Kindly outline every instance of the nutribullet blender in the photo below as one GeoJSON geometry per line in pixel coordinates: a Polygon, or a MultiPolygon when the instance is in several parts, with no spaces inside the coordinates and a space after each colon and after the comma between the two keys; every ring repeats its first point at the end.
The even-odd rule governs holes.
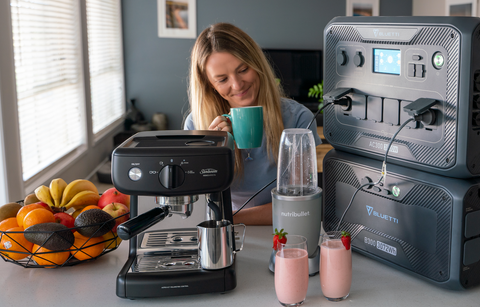
{"type": "MultiPolygon", "coordinates": [[[[319,255],[320,248],[318,244],[321,230],[322,189],[318,187],[316,150],[312,131],[308,129],[285,129],[282,134],[279,149],[279,155],[277,175],[277,187],[272,190],[272,202],[273,230],[282,229],[290,235],[301,235],[307,238],[309,261],[309,274],[313,275],[319,272],[319,255]]],[[[269,269],[274,272],[275,252],[273,250],[270,259],[269,269]]]]}

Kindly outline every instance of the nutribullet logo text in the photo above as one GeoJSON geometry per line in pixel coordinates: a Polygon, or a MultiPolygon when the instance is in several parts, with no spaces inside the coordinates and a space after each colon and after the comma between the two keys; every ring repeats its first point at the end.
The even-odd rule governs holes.
{"type": "Polygon", "coordinates": [[[284,217],[303,217],[308,216],[310,215],[309,211],[305,212],[306,211],[303,211],[299,213],[295,212],[281,212],[281,216],[284,217]]]}

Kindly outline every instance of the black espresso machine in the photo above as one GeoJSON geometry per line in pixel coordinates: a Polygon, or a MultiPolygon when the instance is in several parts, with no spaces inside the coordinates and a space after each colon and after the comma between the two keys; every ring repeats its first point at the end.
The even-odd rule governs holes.
{"type": "Polygon", "coordinates": [[[179,214],[184,218],[190,216],[199,194],[205,194],[208,204],[207,215],[216,215],[216,219],[224,219],[233,222],[231,204],[230,185],[233,181],[234,167],[234,155],[233,138],[225,132],[211,131],[151,131],[138,133],[131,137],[115,149],[112,154],[112,181],[117,190],[131,196],[131,219],[118,227],[118,235],[123,239],[129,239],[129,257],[117,278],[116,294],[122,298],[137,298],[174,296],[228,291],[236,287],[235,263],[229,267],[217,270],[205,270],[200,267],[198,256],[197,229],[182,228],[159,231],[144,231],[171,214],[179,214]],[[138,196],[154,196],[157,204],[155,208],[142,214],[138,215],[138,196]]]}

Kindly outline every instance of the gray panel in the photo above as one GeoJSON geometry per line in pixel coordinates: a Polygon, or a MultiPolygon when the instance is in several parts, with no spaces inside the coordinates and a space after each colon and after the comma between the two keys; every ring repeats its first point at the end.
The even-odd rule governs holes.
{"type": "Polygon", "coordinates": [[[474,212],[468,213],[465,217],[465,236],[466,238],[470,238],[474,236],[480,235],[480,211],[476,211],[474,212]]]}
{"type": "MultiPolygon", "coordinates": [[[[377,202],[381,188],[375,187],[379,189],[378,193],[373,193],[365,191],[361,191],[357,193],[351,206],[344,218],[344,222],[367,225],[381,232],[389,234],[397,239],[405,242],[419,250],[429,253],[434,254],[436,250],[436,228],[437,223],[436,212],[425,207],[405,205],[395,199],[382,199],[381,204],[377,202]],[[417,235],[420,233],[429,233],[429,240],[424,240],[424,237],[417,235]]],[[[337,182],[335,190],[343,193],[336,193],[336,215],[341,216],[349,203],[356,188],[341,182],[337,182]]]]}
{"type": "Polygon", "coordinates": [[[390,99],[386,98],[384,99],[383,110],[383,121],[388,124],[396,126],[400,124],[400,112],[399,101],[396,99],[390,99]]]}
{"type": "Polygon", "coordinates": [[[352,116],[356,118],[356,119],[365,120],[366,118],[367,113],[366,96],[357,94],[353,94],[349,96],[353,97],[352,98],[352,116]]]}
{"type": "Polygon", "coordinates": [[[464,252],[463,265],[468,266],[480,261],[480,238],[476,238],[465,242],[464,247],[464,252]]]}
{"type": "MultiPolygon", "coordinates": [[[[395,163],[407,163],[411,167],[456,177],[460,173],[459,177],[467,177],[465,164],[458,163],[456,150],[457,118],[459,87],[460,55],[461,34],[457,30],[446,23],[435,26],[423,24],[419,17],[415,23],[411,17],[406,23],[419,28],[419,32],[411,42],[383,41],[364,41],[355,28],[359,23],[357,18],[350,24],[332,23],[325,31],[325,77],[325,93],[337,87],[351,87],[362,94],[401,100],[412,101],[418,98],[432,98],[439,101],[438,106],[437,127],[409,124],[409,129],[403,129],[397,137],[394,144],[400,144],[398,153],[392,153],[390,160],[395,163]],[[400,49],[405,71],[399,76],[375,74],[371,72],[372,60],[367,53],[373,48],[400,49]],[[340,45],[349,54],[362,48],[367,50],[366,62],[362,71],[346,67],[339,68],[335,60],[340,45]],[[449,56],[447,65],[440,70],[435,70],[431,63],[431,56],[436,49],[449,56]],[[422,77],[408,76],[407,63],[424,69],[422,77]]],[[[375,158],[381,158],[384,152],[366,147],[371,141],[387,142],[399,127],[387,125],[400,125],[405,117],[400,107],[398,122],[395,120],[396,114],[388,111],[389,107],[384,100],[383,123],[374,120],[353,122],[354,117],[340,116],[340,107],[328,108],[324,111],[324,131],[328,141],[336,148],[353,152],[375,158]]],[[[460,149],[462,156],[460,160],[465,161],[465,151],[460,149]]],[[[370,107],[366,107],[370,113],[370,107]]],[[[397,21],[402,20],[400,16],[397,21]]]]}
{"type": "MultiPolygon", "coordinates": [[[[406,190],[402,199],[398,199],[398,203],[407,206],[416,206],[434,211],[436,215],[436,222],[435,254],[429,253],[419,249],[387,232],[383,232],[376,229],[370,224],[365,225],[357,223],[342,222],[342,229],[348,230],[354,239],[363,229],[395,243],[399,245],[408,259],[409,265],[403,266],[419,274],[436,281],[447,281],[450,277],[449,261],[450,257],[450,231],[452,220],[452,206],[453,200],[446,190],[416,182],[414,178],[405,178],[389,173],[390,180],[399,184],[404,183],[411,187],[406,190]]],[[[324,193],[325,197],[324,226],[325,232],[336,228],[340,218],[337,214],[337,193],[347,193],[343,190],[337,190],[338,181],[357,189],[360,185],[360,179],[364,177],[366,172],[379,174],[381,170],[327,158],[324,162],[324,193]]],[[[390,201],[388,197],[377,194],[376,197],[378,205],[383,206],[390,201]]],[[[392,260],[382,252],[375,254],[385,259],[392,260]]]]}
{"type": "Polygon", "coordinates": [[[383,119],[383,100],[381,97],[369,96],[368,95],[367,102],[367,118],[368,120],[372,120],[376,122],[381,122],[383,119]]]}

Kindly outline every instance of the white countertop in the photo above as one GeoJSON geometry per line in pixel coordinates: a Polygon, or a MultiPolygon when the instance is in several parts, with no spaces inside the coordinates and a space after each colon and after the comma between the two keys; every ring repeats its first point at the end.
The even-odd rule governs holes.
{"type": "MultiPolygon", "coordinates": [[[[247,228],[244,249],[237,254],[236,264],[237,272],[237,288],[224,294],[217,293],[187,296],[141,299],[134,300],[122,299],[116,296],[116,277],[127,259],[128,251],[128,242],[123,242],[118,249],[94,261],[73,266],[56,269],[47,269],[25,268],[6,262],[0,262],[0,306],[47,306],[51,307],[100,306],[104,307],[115,306],[213,306],[281,306],[276,299],[273,274],[268,269],[268,265],[271,248],[272,231],[271,226],[251,226],[247,228]]],[[[309,287],[305,306],[342,306],[346,305],[367,306],[480,306],[480,287],[462,291],[453,291],[440,288],[407,274],[394,269],[357,253],[353,253],[353,280],[349,298],[342,302],[328,302],[322,295],[318,274],[309,278],[309,287]]],[[[196,208],[192,217],[183,221],[176,215],[157,224],[158,228],[191,227],[203,219],[203,208],[196,208]]],[[[150,198],[141,199],[141,203],[151,203],[150,198]]],[[[147,210],[153,207],[153,204],[147,210]]]]}

